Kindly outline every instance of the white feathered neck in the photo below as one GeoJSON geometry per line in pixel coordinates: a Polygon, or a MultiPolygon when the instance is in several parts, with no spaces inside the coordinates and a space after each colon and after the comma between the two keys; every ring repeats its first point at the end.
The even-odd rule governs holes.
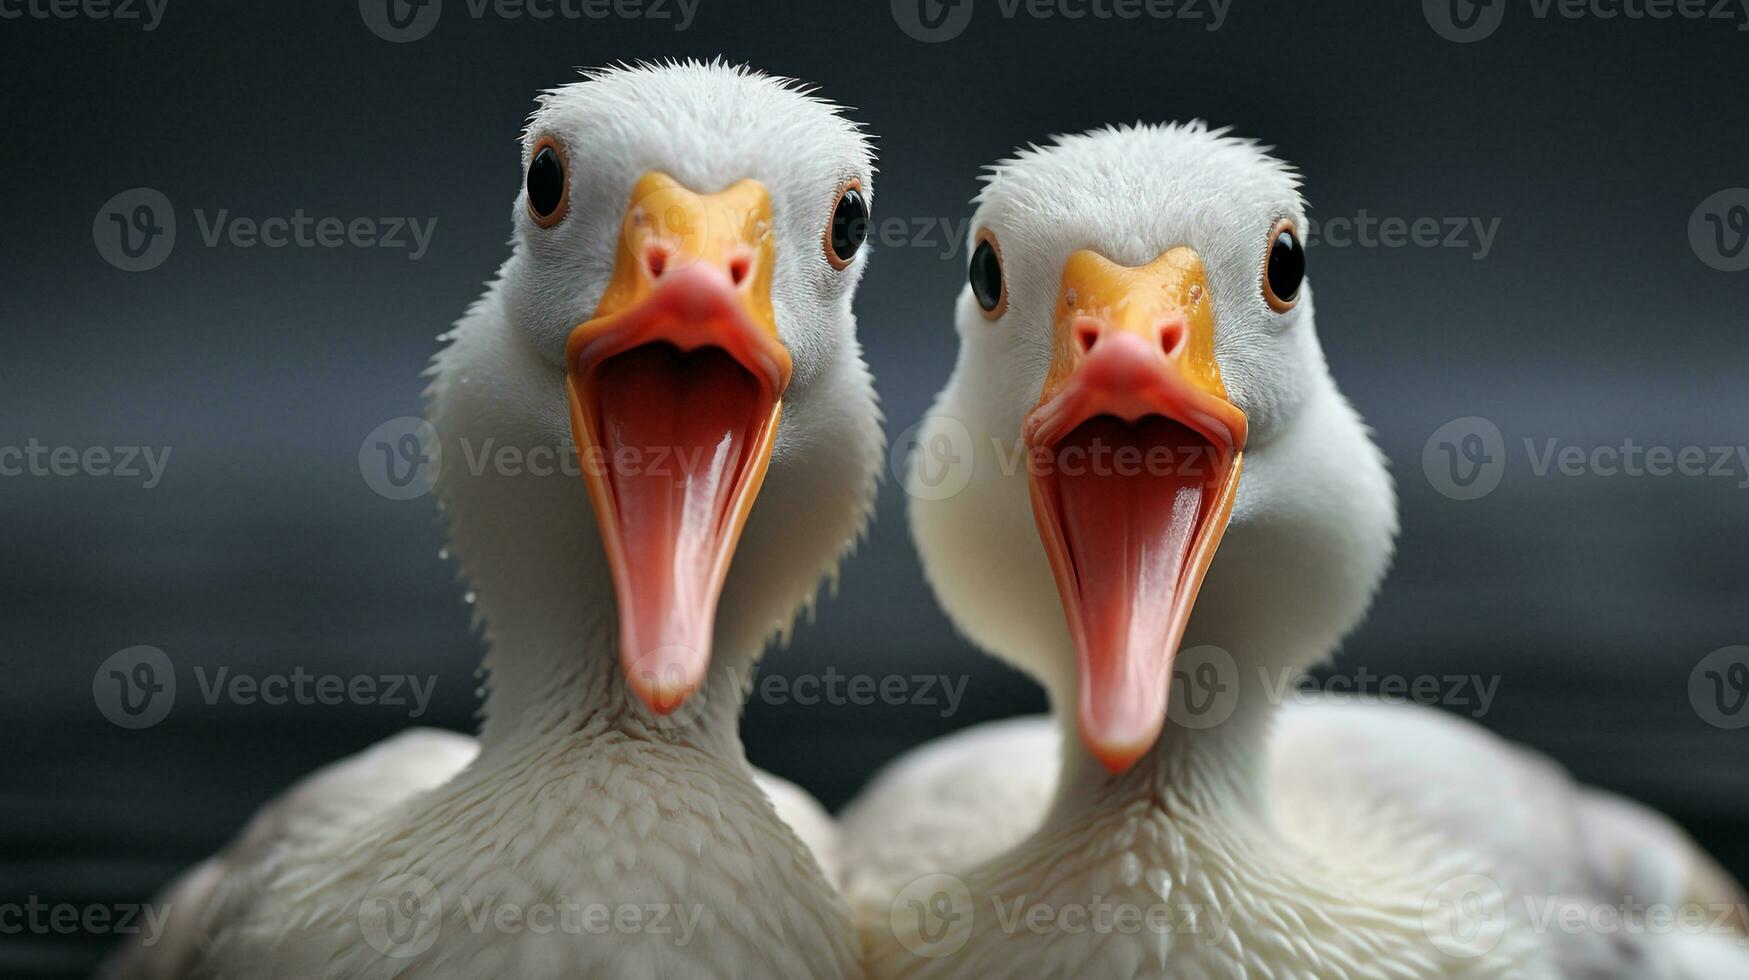
{"type": "Polygon", "coordinates": [[[570,148],[571,207],[565,221],[550,230],[533,227],[519,201],[515,250],[490,288],[453,330],[451,343],[433,360],[429,415],[442,441],[444,462],[436,488],[453,554],[471,590],[487,649],[483,741],[487,747],[577,727],[581,717],[610,706],[633,736],[690,740],[737,759],[740,694],[767,639],[786,632],[867,526],[884,453],[878,408],[849,307],[865,258],[838,272],[822,256],[822,233],[843,180],[855,177],[871,190],[872,163],[866,139],[838,110],[792,83],[725,64],[683,62],[590,72],[586,81],[547,92],[524,137],[524,159],[541,134],[557,135],[570,148]],[[565,337],[599,304],[631,187],[648,170],[665,171],[690,186],[709,192],[751,176],[771,192],[777,256],[772,295],[780,336],[796,364],[765,483],[744,532],[721,597],[712,663],[704,690],[672,719],[653,719],[626,698],[613,649],[616,614],[611,578],[584,484],[574,471],[543,477],[468,468],[490,448],[546,448],[568,456],[573,452],[562,364],[565,337]]]}

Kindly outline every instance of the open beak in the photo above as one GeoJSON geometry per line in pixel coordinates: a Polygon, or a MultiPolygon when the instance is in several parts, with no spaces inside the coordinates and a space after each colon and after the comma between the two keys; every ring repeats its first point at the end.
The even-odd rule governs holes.
{"type": "Polygon", "coordinates": [[[613,274],[594,317],[573,329],[567,348],[567,381],[574,439],[613,575],[617,600],[621,665],[630,689],[657,714],[671,714],[701,685],[708,669],[717,603],[738,539],[767,471],[792,361],[777,334],[770,289],[774,261],[769,194],[763,185],[747,179],[715,194],[696,194],[665,174],[651,172],[638,181],[620,235],[613,274]]]}
{"type": "Polygon", "coordinates": [[[1054,323],[1053,361],[1037,406],[1024,425],[1034,516],[1051,563],[1078,657],[1078,720],[1084,743],[1109,770],[1121,774],[1152,747],[1164,728],[1172,666],[1199,589],[1228,523],[1243,462],[1247,418],[1229,399],[1215,357],[1212,303],[1202,258],[1189,247],[1177,247],[1140,269],[1121,266],[1089,250],[1076,251],[1065,263],[1054,323]]]}

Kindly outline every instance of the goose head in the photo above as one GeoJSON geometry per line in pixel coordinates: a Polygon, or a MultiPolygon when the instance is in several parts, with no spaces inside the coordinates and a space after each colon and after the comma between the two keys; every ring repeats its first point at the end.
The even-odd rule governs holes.
{"type": "Polygon", "coordinates": [[[1300,236],[1306,214],[1295,173],[1254,144],[1197,124],[1109,128],[1030,147],[991,169],[973,217],[969,283],[957,300],[958,364],[924,427],[923,445],[969,444],[963,491],[946,496],[912,484],[911,523],[930,581],[958,626],[975,642],[1042,680],[1059,706],[1073,704],[1082,742],[1107,770],[1123,772],[1162,738],[1179,650],[1210,644],[1242,683],[1259,672],[1298,671],[1323,656],[1360,620],[1388,563],[1396,527],[1394,494],[1381,456],[1329,375],[1317,334],[1300,236]]]}
{"type": "Polygon", "coordinates": [[[524,691],[487,715],[522,714],[577,674],[601,674],[578,657],[611,657],[625,688],[649,714],[667,716],[704,686],[714,667],[743,668],[772,630],[785,628],[867,521],[881,456],[878,409],[855,335],[851,298],[862,271],[873,162],[867,140],[838,110],[793,83],[722,64],[681,63],[601,70],[543,95],[524,132],[511,258],[435,364],[431,417],[444,447],[438,489],[456,556],[473,585],[488,632],[494,686],[520,685],[524,691]],[[562,446],[570,465],[504,472],[493,453],[562,446]]]}

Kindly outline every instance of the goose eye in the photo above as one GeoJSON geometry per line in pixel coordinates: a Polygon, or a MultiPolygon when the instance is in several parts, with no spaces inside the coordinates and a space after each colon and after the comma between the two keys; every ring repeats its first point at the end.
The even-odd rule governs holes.
{"type": "Polygon", "coordinates": [[[1263,283],[1265,299],[1276,312],[1285,312],[1294,306],[1305,276],[1305,260],[1304,249],[1290,222],[1283,221],[1276,226],[1272,234],[1263,283]]]}
{"type": "Polygon", "coordinates": [[[868,230],[869,214],[866,200],[857,181],[850,181],[842,187],[826,233],[828,258],[833,267],[840,270],[847,268],[866,240],[868,230]]]}
{"type": "Polygon", "coordinates": [[[971,258],[968,275],[973,295],[987,318],[994,320],[1002,315],[1006,306],[1006,295],[1000,248],[993,233],[983,232],[980,236],[971,258]]]}
{"type": "Polygon", "coordinates": [[[568,186],[564,156],[557,143],[544,138],[535,148],[529,166],[526,183],[528,205],[535,222],[542,227],[551,227],[559,222],[564,216],[568,202],[568,186]]]}

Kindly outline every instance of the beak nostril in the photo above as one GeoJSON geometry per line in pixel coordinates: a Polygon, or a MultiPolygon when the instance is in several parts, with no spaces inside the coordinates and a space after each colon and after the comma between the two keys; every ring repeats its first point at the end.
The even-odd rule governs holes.
{"type": "Polygon", "coordinates": [[[664,274],[669,256],[665,249],[653,246],[647,251],[646,263],[652,278],[659,278],[664,274]]]}
{"type": "Polygon", "coordinates": [[[1160,327],[1160,342],[1163,353],[1168,357],[1174,357],[1184,345],[1187,334],[1186,325],[1182,319],[1176,319],[1167,322],[1160,327]]]}
{"type": "Polygon", "coordinates": [[[728,270],[733,284],[737,287],[742,286],[746,281],[750,273],[752,259],[743,253],[734,257],[729,261],[728,270]]]}
{"type": "Polygon", "coordinates": [[[1099,325],[1093,321],[1084,319],[1077,322],[1074,333],[1079,350],[1084,354],[1089,353],[1098,342],[1101,331],[1099,325]]]}

